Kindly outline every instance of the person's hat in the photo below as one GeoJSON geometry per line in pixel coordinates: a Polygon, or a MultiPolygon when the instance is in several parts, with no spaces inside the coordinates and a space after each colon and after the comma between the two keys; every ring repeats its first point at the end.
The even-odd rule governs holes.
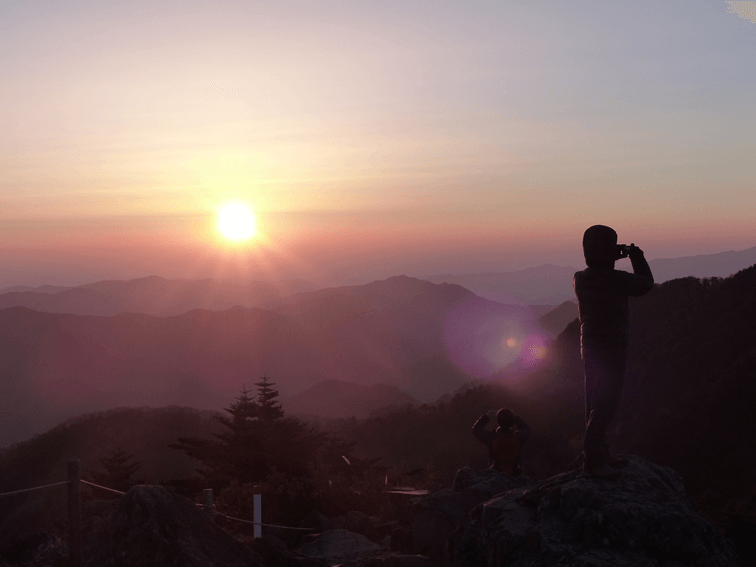
{"type": "Polygon", "coordinates": [[[498,410],[496,418],[497,420],[497,424],[503,429],[507,429],[511,427],[514,423],[515,415],[511,409],[503,408],[498,410]]]}
{"type": "Polygon", "coordinates": [[[583,248],[587,266],[603,267],[601,266],[613,266],[616,257],[617,233],[612,228],[602,225],[594,225],[587,229],[583,236],[583,248]]]}

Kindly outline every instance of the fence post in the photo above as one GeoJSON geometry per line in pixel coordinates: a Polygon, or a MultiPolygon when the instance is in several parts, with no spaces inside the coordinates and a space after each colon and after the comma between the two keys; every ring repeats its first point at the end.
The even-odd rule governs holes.
{"type": "Polygon", "coordinates": [[[261,513],[261,494],[254,494],[253,496],[254,514],[253,512],[254,528],[254,533],[253,531],[254,538],[260,538],[262,534],[261,529],[262,528],[261,523],[262,516],[261,513]]]}
{"type": "Polygon", "coordinates": [[[68,498],[69,530],[69,563],[70,567],[81,567],[82,563],[82,537],[81,514],[81,486],[80,482],[81,476],[80,460],[72,456],[67,463],[67,478],[68,484],[67,488],[68,498]]]}

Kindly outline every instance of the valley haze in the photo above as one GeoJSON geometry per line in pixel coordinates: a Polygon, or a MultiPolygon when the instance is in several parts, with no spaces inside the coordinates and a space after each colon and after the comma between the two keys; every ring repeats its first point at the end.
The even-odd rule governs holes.
{"type": "MultiPolygon", "coordinates": [[[[0,346],[7,389],[2,408],[6,419],[0,444],[6,446],[41,432],[74,415],[122,406],[184,405],[214,410],[227,406],[240,389],[266,374],[277,383],[285,407],[297,414],[324,417],[366,417],[384,407],[434,402],[471,382],[490,379],[500,370],[524,358],[531,367],[540,363],[531,353],[544,351],[577,315],[570,279],[575,268],[546,265],[517,272],[428,276],[426,280],[397,276],[362,285],[322,288],[305,281],[227,283],[210,280],[168,280],[155,276],[127,281],[104,281],[78,286],[17,286],[0,290],[0,346]],[[509,337],[517,347],[501,346],[509,337]]],[[[651,259],[652,269],[661,276],[723,277],[756,262],[756,247],[741,251],[673,259],[651,259]]]]}

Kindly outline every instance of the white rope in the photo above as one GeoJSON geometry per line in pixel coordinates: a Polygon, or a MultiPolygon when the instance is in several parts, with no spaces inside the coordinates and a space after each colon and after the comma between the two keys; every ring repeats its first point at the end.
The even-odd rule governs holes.
{"type": "Polygon", "coordinates": [[[98,488],[115,493],[120,495],[124,495],[126,493],[117,490],[106,487],[92,483],[82,479],[80,482],[98,488]]]}
{"type": "Polygon", "coordinates": [[[276,525],[268,524],[257,522],[231,517],[216,511],[213,512],[228,519],[254,525],[284,529],[294,530],[309,531],[313,531],[313,528],[301,528],[285,526],[276,525]]]}

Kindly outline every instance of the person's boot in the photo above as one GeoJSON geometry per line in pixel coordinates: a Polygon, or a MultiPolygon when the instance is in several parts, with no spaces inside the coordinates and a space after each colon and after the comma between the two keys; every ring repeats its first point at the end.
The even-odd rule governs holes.
{"type": "Polygon", "coordinates": [[[567,471],[577,470],[582,468],[584,464],[584,460],[585,456],[582,451],[567,467],[567,471]]]}
{"type": "Polygon", "coordinates": [[[618,469],[624,469],[630,464],[628,460],[617,456],[612,454],[607,443],[604,443],[603,450],[604,460],[611,468],[618,469]]]}
{"type": "Polygon", "coordinates": [[[586,475],[607,480],[618,480],[621,478],[622,474],[621,470],[615,469],[604,463],[600,465],[592,467],[590,467],[584,464],[583,470],[586,475]]]}

